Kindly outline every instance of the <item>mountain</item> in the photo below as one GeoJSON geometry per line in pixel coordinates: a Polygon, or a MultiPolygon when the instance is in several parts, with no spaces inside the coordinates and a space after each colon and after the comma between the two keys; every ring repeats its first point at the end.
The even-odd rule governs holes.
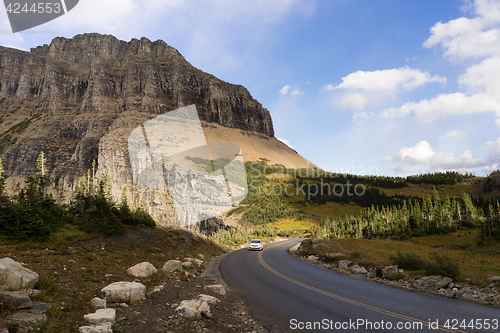
{"type": "Polygon", "coordinates": [[[227,83],[190,65],[178,51],[161,40],[153,42],[145,38],[122,41],[112,36],[93,33],[78,35],[70,39],[57,37],[50,44],[36,47],[29,52],[0,46],[0,152],[9,185],[36,171],[36,160],[41,150],[46,154],[50,180],[55,183],[62,179],[67,195],[71,195],[78,178],[85,175],[95,159],[97,163],[97,175],[102,178],[108,168],[113,188],[113,195],[119,198],[125,186],[137,203],[148,207],[155,219],[174,224],[175,218],[170,197],[160,191],[140,189],[134,186],[127,139],[131,131],[145,122],[159,115],[188,105],[195,104],[204,129],[204,133],[209,141],[231,141],[241,146],[245,160],[257,160],[262,157],[287,166],[303,167],[310,163],[292,149],[274,137],[273,125],[270,114],[243,86],[227,83]]]}

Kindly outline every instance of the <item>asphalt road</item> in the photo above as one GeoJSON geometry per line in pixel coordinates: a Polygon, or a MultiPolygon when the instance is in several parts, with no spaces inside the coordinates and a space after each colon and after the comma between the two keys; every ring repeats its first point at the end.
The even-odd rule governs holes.
{"type": "Polygon", "coordinates": [[[288,249],[301,240],[292,240],[269,244],[260,252],[243,249],[229,254],[220,264],[220,270],[223,278],[229,286],[249,301],[251,314],[261,322],[271,332],[500,332],[500,310],[448,299],[434,297],[389,287],[339,274],[302,262],[288,253],[288,249]]]}

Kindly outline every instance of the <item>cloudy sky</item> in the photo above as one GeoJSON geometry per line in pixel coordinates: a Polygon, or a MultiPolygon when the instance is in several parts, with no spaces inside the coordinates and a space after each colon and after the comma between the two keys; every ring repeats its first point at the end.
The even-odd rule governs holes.
{"type": "Polygon", "coordinates": [[[164,0],[82,0],[74,9],[56,20],[20,33],[12,34],[5,10],[0,11],[0,45],[26,49],[52,41],[55,36],[71,37],[79,33],[94,32],[110,34],[127,41],[145,36],[151,40],[161,39],[179,50],[193,65],[226,81],[243,85],[270,111],[274,121],[276,135],[314,163],[330,171],[354,173],[404,176],[410,174],[450,170],[486,175],[500,167],[500,0],[427,0],[411,1],[389,0],[164,0]]]}

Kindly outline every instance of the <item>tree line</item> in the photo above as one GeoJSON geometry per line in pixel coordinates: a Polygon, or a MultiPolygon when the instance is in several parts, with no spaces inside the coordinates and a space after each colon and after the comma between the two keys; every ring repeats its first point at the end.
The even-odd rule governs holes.
{"type": "Polygon", "coordinates": [[[437,190],[433,188],[433,194],[426,199],[403,201],[402,205],[385,206],[380,208],[375,206],[362,210],[360,216],[347,216],[343,219],[326,219],[322,221],[319,227],[314,227],[310,230],[314,237],[327,238],[399,238],[448,233],[463,228],[481,227],[480,240],[493,239],[500,241],[500,206],[498,202],[494,205],[490,204],[486,214],[483,209],[475,206],[471,197],[465,193],[459,198],[440,200],[437,190]]]}
{"type": "Polygon", "coordinates": [[[155,227],[155,222],[151,216],[140,207],[131,208],[128,203],[127,193],[125,188],[120,202],[115,202],[111,194],[111,184],[108,169],[103,180],[95,176],[96,161],[93,162],[92,170],[88,170],[87,175],[78,180],[75,193],[69,204],[64,203],[64,196],[63,185],[60,180],[56,186],[50,185],[44,152],[42,150],[37,161],[37,174],[27,176],[24,187],[18,183],[14,186],[12,195],[7,193],[5,176],[1,158],[0,162],[0,239],[19,242],[26,241],[45,241],[54,233],[68,226],[75,226],[84,232],[108,235],[116,235],[124,232],[125,225],[155,227]]]}

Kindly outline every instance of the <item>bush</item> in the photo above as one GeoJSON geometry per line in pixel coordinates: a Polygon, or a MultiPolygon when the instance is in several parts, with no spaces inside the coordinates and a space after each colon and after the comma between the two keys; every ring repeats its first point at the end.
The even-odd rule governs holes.
{"type": "Polygon", "coordinates": [[[454,262],[449,258],[443,255],[439,255],[438,253],[433,253],[431,257],[432,262],[427,265],[426,270],[426,275],[437,275],[449,277],[453,279],[453,280],[457,279],[460,275],[460,271],[458,263],[454,262]]]}
{"type": "Polygon", "coordinates": [[[426,261],[416,254],[411,252],[402,254],[399,250],[395,256],[391,255],[390,258],[390,262],[393,264],[398,265],[398,268],[415,271],[416,270],[420,270],[427,269],[428,264],[426,261]]]}

